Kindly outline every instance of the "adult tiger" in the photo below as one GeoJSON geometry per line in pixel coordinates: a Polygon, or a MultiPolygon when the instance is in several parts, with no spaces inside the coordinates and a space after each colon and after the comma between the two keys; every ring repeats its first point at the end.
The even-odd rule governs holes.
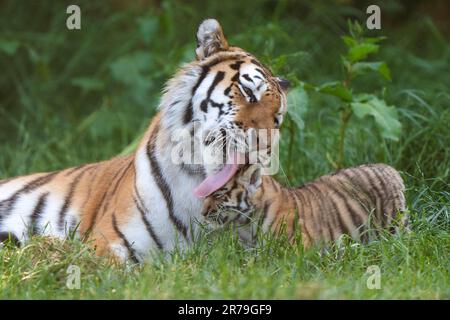
{"type": "Polygon", "coordinates": [[[407,226],[407,220],[403,181],[396,169],[384,164],[370,164],[341,170],[321,177],[298,188],[286,188],[269,176],[262,176],[258,164],[241,168],[238,174],[224,186],[205,199],[203,213],[211,221],[221,225],[231,221],[237,224],[240,237],[247,243],[252,243],[255,239],[257,228],[260,222],[263,232],[273,232],[277,234],[282,230],[287,232],[289,240],[295,241],[295,229],[300,230],[304,247],[309,248],[313,243],[335,241],[345,234],[357,239],[370,240],[372,233],[388,227],[395,232],[397,219],[400,226],[407,226]],[[402,218],[396,219],[399,213],[403,213],[402,218]]]}
{"type": "Polygon", "coordinates": [[[238,164],[233,161],[224,165],[222,161],[223,154],[215,151],[223,149],[223,136],[237,128],[247,131],[251,128],[274,129],[281,124],[286,108],[285,81],[276,77],[254,57],[242,49],[228,45],[218,21],[209,18],[200,24],[197,34],[196,60],[186,65],[167,83],[160,104],[158,113],[153,119],[135,153],[127,156],[50,173],[40,173],[0,181],[0,240],[13,239],[23,244],[32,233],[64,238],[70,231],[80,236],[88,235],[100,256],[111,253],[120,260],[130,259],[141,263],[152,249],[171,250],[176,246],[185,247],[193,241],[199,229],[195,221],[202,221],[202,201],[193,195],[194,188],[197,195],[208,195],[223,185],[237,172],[238,164]],[[186,141],[198,143],[203,148],[178,150],[181,132],[188,133],[186,141]],[[202,161],[211,156],[219,161],[202,161]],[[184,152],[180,160],[175,156],[184,152]]]}

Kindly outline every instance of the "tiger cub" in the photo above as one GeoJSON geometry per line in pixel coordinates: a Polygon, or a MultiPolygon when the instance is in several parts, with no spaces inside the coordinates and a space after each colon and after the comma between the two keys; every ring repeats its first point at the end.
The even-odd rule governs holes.
{"type": "MultiPolygon", "coordinates": [[[[205,201],[202,214],[210,220],[221,225],[231,221],[237,224],[240,237],[245,242],[253,242],[257,225],[251,220],[260,220],[262,231],[277,233],[284,229],[291,243],[295,241],[294,235],[297,228],[300,230],[304,247],[308,249],[313,243],[336,241],[344,234],[363,241],[369,240],[369,231],[389,227],[391,232],[395,231],[395,222],[399,213],[405,213],[404,184],[398,172],[393,168],[384,164],[370,164],[341,170],[324,176],[297,188],[288,188],[283,186],[270,176],[261,176],[261,168],[256,165],[241,168],[239,173],[223,187],[208,197],[205,201]]],[[[407,224],[406,214],[401,214],[403,226],[407,224]]]]}

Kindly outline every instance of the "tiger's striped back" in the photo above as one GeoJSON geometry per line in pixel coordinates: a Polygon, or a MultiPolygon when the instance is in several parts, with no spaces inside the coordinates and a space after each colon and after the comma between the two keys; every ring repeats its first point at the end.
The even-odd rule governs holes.
{"type": "Polygon", "coordinates": [[[132,174],[134,156],[112,158],[107,161],[89,164],[58,171],[46,173],[41,173],[0,181],[0,233],[4,239],[12,237],[24,244],[30,236],[38,234],[49,235],[56,237],[65,237],[72,233],[80,236],[89,234],[99,222],[103,221],[100,217],[118,204],[114,201],[121,184],[132,174]]]}
{"type": "Polygon", "coordinates": [[[320,241],[336,241],[344,234],[364,240],[368,240],[368,230],[379,230],[385,228],[394,228],[397,213],[405,211],[404,184],[398,172],[390,166],[383,164],[371,164],[342,170],[321,177],[298,188],[286,188],[269,176],[263,176],[256,179],[258,169],[252,167],[228,184],[226,192],[222,191],[210,197],[205,205],[204,213],[209,214],[219,208],[243,212],[241,215],[235,213],[231,218],[221,216],[221,221],[228,221],[232,220],[240,224],[248,223],[253,216],[261,220],[263,231],[279,232],[284,227],[289,237],[293,242],[295,230],[299,228],[301,232],[304,246],[309,247],[312,243],[320,241]],[[256,191],[251,192],[252,185],[256,191]],[[245,197],[249,198],[243,201],[245,197]]]}

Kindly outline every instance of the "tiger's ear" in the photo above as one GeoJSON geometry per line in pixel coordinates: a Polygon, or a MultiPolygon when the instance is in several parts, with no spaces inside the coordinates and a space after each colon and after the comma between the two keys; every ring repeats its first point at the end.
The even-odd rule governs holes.
{"type": "Polygon", "coordinates": [[[288,91],[289,88],[290,90],[291,85],[290,81],[280,77],[276,77],[276,79],[278,83],[282,89],[284,91],[288,91]]]}
{"type": "Polygon", "coordinates": [[[197,43],[196,54],[197,60],[202,60],[217,52],[222,51],[228,50],[229,46],[227,41],[223,33],[222,28],[216,19],[207,19],[202,22],[199,27],[197,33],[197,43]]]}

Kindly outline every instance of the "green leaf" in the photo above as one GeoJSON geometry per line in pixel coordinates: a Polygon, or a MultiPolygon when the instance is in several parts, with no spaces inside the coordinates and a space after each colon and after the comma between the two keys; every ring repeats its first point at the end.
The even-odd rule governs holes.
{"type": "Polygon", "coordinates": [[[304,61],[308,59],[308,53],[304,51],[297,51],[292,53],[280,55],[272,60],[271,58],[270,64],[273,72],[276,74],[281,73],[279,74],[295,73],[299,70],[300,66],[299,61],[304,61]]]}
{"type": "Polygon", "coordinates": [[[157,18],[153,16],[145,16],[137,19],[137,23],[139,28],[139,32],[142,40],[146,45],[150,45],[154,38],[154,37],[158,30],[159,23],[157,18]]]}
{"type": "Polygon", "coordinates": [[[287,105],[288,103],[287,112],[288,114],[299,129],[304,129],[304,121],[303,119],[308,107],[309,99],[306,91],[301,85],[290,90],[287,97],[287,105]]]}
{"type": "Polygon", "coordinates": [[[370,54],[378,52],[379,46],[373,43],[363,42],[362,42],[350,48],[347,54],[347,58],[350,62],[354,62],[359,61],[364,59],[370,54]]]}
{"type": "Polygon", "coordinates": [[[348,20],[347,22],[350,35],[354,38],[359,38],[363,33],[363,29],[360,23],[357,21],[348,20]]]}
{"type": "Polygon", "coordinates": [[[124,94],[128,95],[132,99],[140,105],[145,106],[150,98],[150,90],[153,85],[151,79],[150,70],[152,70],[153,62],[151,55],[144,51],[138,51],[122,56],[112,62],[110,68],[112,78],[125,87],[124,94]]]}
{"type": "Polygon", "coordinates": [[[104,87],[104,82],[100,80],[95,78],[80,77],[72,80],[71,83],[73,85],[79,87],[84,90],[89,91],[95,91],[102,90],[104,87]]]}
{"type": "Polygon", "coordinates": [[[332,81],[334,82],[329,82],[325,83],[317,88],[316,90],[319,92],[324,93],[335,96],[346,102],[351,102],[352,100],[352,95],[350,91],[340,82],[336,81],[332,81]]]}
{"type": "Polygon", "coordinates": [[[367,73],[371,71],[375,71],[379,73],[386,79],[390,81],[391,79],[391,75],[390,70],[385,62],[357,62],[351,66],[352,74],[355,76],[362,75],[367,73]]]}
{"type": "Polygon", "coordinates": [[[144,79],[143,74],[148,71],[151,65],[151,56],[146,52],[142,51],[138,51],[121,57],[111,63],[110,68],[113,78],[122,83],[135,85],[137,82],[145,83],[146,79],[144,79]]]}
{"type": "Polygon", "coordinates": [[[304,82],[300,81],[300,87],[306,90],[310,90],[317,91],[317,87],[314,85],[304,82]]]}
{"type": "Polygon", "coordinates": [[[366,37],[364,38],[364,42],[371,43],[377,43],[381,41],[386,39],[388,37],[382,36],[378,36],[380,37],[366,37]]]}
{"type": "Polygon", "coordinates": [[[394,106],[388,106],[385,101],[372,95],[362,95],[357,99],[361,102],[354,102],[350,104],[355,116],[361,119],[369,115],[373,116],[376,124],[383,138],[390,139],[396,141],[398,141],[401,131],[401,124],[398,119],[397,111],[394,106]]]}
{"type": "Polygon", "coordinates": [[[342,36],[342,39],[344,42],[348,47],[352,47],[358,44],[358,43],[355,39],[350,36],[342,36]]]}
{"type": "Polygon", "coordinates": [[[20,44],[18,41],[12,40],[7,40],[4,39],[0,40],[0,51],[2,51],[8,55],[12,56],[13,55],[15,54],[17,50],[20,46],[20,44]]]}

